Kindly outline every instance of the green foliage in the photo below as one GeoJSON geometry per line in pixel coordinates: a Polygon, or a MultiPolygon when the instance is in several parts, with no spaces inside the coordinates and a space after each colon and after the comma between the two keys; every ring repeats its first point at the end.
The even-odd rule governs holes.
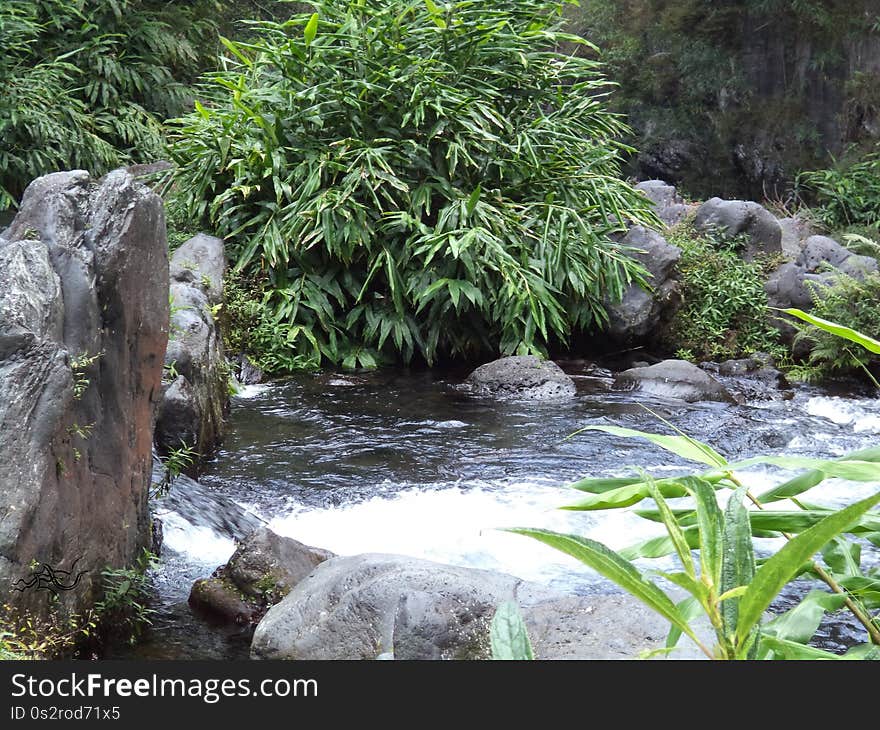
{"type": "Polygon", "coordinates": [[[97,626],[97,618],[93,612],[67,616],[56,610],[51,612],[45,617],[41,617],[19,607],[4,603],[0,608],[0,660],[44,660],[66,658],[70,656],[80,644],[92,638],[97,626]]]}
{"type": "Polygon", "coordinates": [[[501,604],[497,609],[490,625],[490,638],[493,660],[534,660],[534,654],[524,621],[515,602],[509,601],[501,604]]]}
{"type": "MultiPolygon", "coordinates": [[[[829,477],[880,481],[880,449],[855,453],[836,461],[762,456],[731,465],[710,446],[683,434],[671,435],[646,433],[622,428],[597,426],[588,428],[627,438],[644,438],[680,457],[709,466],[711,470],[657,479],[645,473],[622,479],[585,479],[571,486],[594,497],[566,509],[617,509],[652,499],[655,507],[634,511],[639,517],[663,523],[668,534],[616,552],[592,539],[521,527],[512,530],[570,554],[623,588],[669,621],[671,628],[665,652],[673,651],[682,635],[686,635],[711,659],[785,658],[838,658],[808,645],[826,612],[847,607],[868,630],[872,643],[880,643],[880,621],[871,614],[880,604],[880,570],[861,566],[859,544],[851,536],[880,539],[880,513],[870,511],[880,502],[880,492],[840,510],[804,506],[796,497],[829,477]],[[756,498],[735,472],[757,464],[814,468],[756,498]],[[824,581],[832,592],[814,591],[794,608],[762,626],[762,615],[786,584],[804,574],[824,581]],[[677,603],[632,561],[639,559],[654,559],[674,554],[684,572],[651,571],[689,595],[677,603]],[[779,552],[755,565],[753,537],[782,537],[788,541],[779,552]],[[692,627],[693,620],[705,616],[716,637],[711,647],[692,627]],[[795,512],[768,508],[765,503],[785,496],[799,509],[795,512]],[[666,499],[689,497],[687,507],[678,502],[673,510],[666,499]],[[717,500],[728,489],[727,507],[722,512],[717,500]],[[761,509],[747,511],[743,501],[748,499],[761,509]],[[822,562],[812,560],[817,551],[822,553],[822,562]]],[[[868,644],[849,650],[852,657],[863,657],[868,644]]]]}
{"type": "Polygon", "coordinates": [[[867,369],[877,358],[878,353],[866,344],[867,340],[843,336],[842,327],[874,335],[880,334],[880,308],[876,305],[880,298],[880,273],[873,272],[860,279],[838,272],[831,286],[816,286],[812,292],[814,304],[810,314],[835,326],[831,328],[816,326],[817,322],[788,311],[805,321],[797,325],[796,340],[809,343],[808,368],[802,372],[814,379],[829,375],[867,369]],[[858,343],[861,347],[853,346],[853,342],[858,343]]]}
{"type": "Polygon", "coordinates": [[[130,643],[135,643],[145,627],[152,623],[151,616],[155,611],[147,606],[150,584],[150,579],[146,572],[155,565],[157,556],[144,549],[132,567],[119,569],[105,569],[102,573],[103,598],[95,603],[95,611],[102,626],[108,634],[124,637],[130,643]]]}
{"type": "Polygon", "coordinates": [[[87,374],[88,370],[103,356],[103,352],[90,355],[84,352],[70,359],[70,366],[74,382],[73,391],[75,400],[81,399],[90,385],[90,379],[87,374]]]}
{"type": "Polygon", "coordinates": [[[264,303],[272,295],[267,289],[266,278],[247,276],[233,270],[228,270],[224,282],[225,303],[220,313],[221,328],[226,352],[247,354],[253,363],[267,374],[274,374],[306,369],[317,369],[320,364],[320,354],[315,352],[307,336],[298,339],[299,328],[292,331],[284,322],[277,321],[271,308],[264,303]]]}
{"type": "Polygon", "coordinates": [[[0,210],[12,206],[33,177],[61,169],[81,168],[99,174],[122,163],[152,161],[164,153],[162,119],[182,113],[189,105],[189,85],[199,72],[215,63],[216,31],[211,15],[217,3],[205,0],[189,3],[139,0],[6,0],[0,4],[0,45],[4,50],[0,63],[0,83],[5,91],[0,101],[0,210]]]}
{"type": "Polygon", "coordinates": [[[152,484],[151,498],[160,497],[166,495],[172,486],[176,478],[190,467],[194,465],[199,456],[198,448],[181,441],[181,446],[170,450],[160,457],[164,468],[160,482],[152,484]]]}
{"type": "Polygon", "coordinates": [[[782,353],[777,330],[770,325],[767,314],[767,297],[763,284],[770,261],[745,262],[736,251],[737,240],[718,242],[709,234],[697,232],[688,221],[675,227],[668,240],[682,250],[682,256],[678,266],[681,278],[682,305],[672,320],[667,337],[669,348],[691,355],[687,359],[701,358],[728,359],[757,352],[782,353]]]}
{"type": "Polygon", "coordinates": [[[801,172],[797,178],[797,184],[800,189],[813,196],[820,206],[813,211],[817,218],[830,229],[861,225],[875,227],[880,225],[880,147],[873,152],[852,162],[825,169],[801,172]]]}
{"type": "MultiPolygon", "coordinates": [[[[510,530],[538,540],[575,557],[619,585],[669,621],[671,627],[664,652],[672,651],[684,633],[711,659],[836,659],[840,657],[808,645],[826,613],[846,608],[867,631],[869,641],[847,650],[846,658],[877,659],[880,655],[880,568],[862,565],[860,538],[880,546],[880,513],[871,511],[880,501],[880,492],[836,511],[803,503],[801,496],[830,477],[863,482],[880,482],[880,448],[869,448],[832,461],[802,457],[759,456],[732,464],[710,446],[691,437],[664,421],[675,434],[654,434],[613,426],[589,426],[582,430],[599,431],[626,438],[643,438],[683,459],[708,466],[710,470],[657,480],[646,473],[620,478],[586,478],[570,486],[593,496],[565,509],[587,510],[624,508],[651,498],[657,508],[636,510],[638,517],[664,523],[668,536],[649,540],[616,552],[597,542],[576,536],[524,528],[510,530]],[[823,581],[830,591],[811,591],[798,605],[762,626],[762,616],[785,585],[802,575],[823,581]],[[735,472],[757,465],[808,470],[755,497],[735,472]],[[654,572],[690,595],[676,604],[632,562],[637,559],[652,559],[675,554],[685,572],[654,572]],[[755,568],[754,537],[786,539],[784,547],[755,568]],[[715,634],[715,645],[709,648],[690,626],[698,616],[706,616],[715,634]],[[666,499],[690,496],[690,506],[673,510],[666,499]],[[723,514],[718,507],[719,490],[733,490],[723,514]],[[777,510],[765,505],[787,499],[797,510],[777,510]],[[746,497],[757,508],[748,512],[743,504],[746,497]],[[699,550],[699,567],[691,553],[699,550]],[[819,551],[822,561],[813,558],[819,551]]],[[[880,342],[863,334],[792,308],[784,311],[823,330],[880,354],[880,342]]]]}
{"type": "Polygon", "coordinates": [[[260,23],[250,42],[225,42],[224,71],[210,75],[196,112],[178,121],[173,156],[179,166],[176,183],[192,219],[204,219],[225,238],[238,270],[263,281],[263,304],[269,311],[255,338],[270,343],[271,367],[331,362],[348,367],[370,367],[385,360],[538,352],[604,320],[603,295],[619,296],[628,283],[643,273],[609,237],[631,222],[653,219],[645,201],[617,177],[623,122],[605,110],[604,97],[610,89],[596,61],[553,50],[564,42],[591,49],[586,41],[562,32],[561,2],[411,3],[315,2],[314,10],[282,23],[260,23]]]}

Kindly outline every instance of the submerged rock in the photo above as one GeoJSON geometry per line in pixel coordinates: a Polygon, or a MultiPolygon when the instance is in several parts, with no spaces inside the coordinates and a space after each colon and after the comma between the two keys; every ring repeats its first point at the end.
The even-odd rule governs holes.
{"type": "Polygon", "coordinates": [[[128,566],[151,541],[147,501],[151,481],[153,424],[168,333],[168,258],[162,200],[120,169],[97,181],[83,171],[55,173],[36,179],[25,191],[19,212],[0,240],[0,463],[0,599],[41,612],[48,610],[51,592],[40,586],[36,570],[70,571],[60,582],[72,588],[58,591],[55,606],[74,612],[86,610],[96,598],[103,568],[128,566]]]}
{"type": "Polygon", "coordinates": [[[790,384],[782,372],[773,367],[773,358],[765,353],[756,353],[750,357],[725,361],[720,363],[702,362],[699,367],[704,370],[718,375],[738,402],[776,399],[780,398],[788,399],[794,396],[790,384]]]}
{"type": "Polygon", "coordinates": [[[707,401],[736,402],[730,392],[720,383],[703,370],[691,363],[683,360],[666,360],[647,367],[632,368],[617,375],[612,387],[616,390],[637,390],[659,396],[678,399],[690,402],[707,401]]]}
{"type": "Polygon", "coordinates": [[[485,659],[490,657],[489,626],[499,604],[513,600],[519,604],[537,659],[593,659],[634,658],[643,650],[661,646],[669,624],[631,597],[620,595],[582,597],[569,595],[501,573],[445,565],[397,555],[367,554],[337,558],[324,562],[265,615],[256,628],[251,647],[252,659],[374,659],[391,656],[403,660],[448,659],[485,659]]]}
{"type": "Polygon", "coordinates": [[[569,398],[576,394],[575,382],[552,361],[542,360],[534,356],[510,356],[480,366],[467,377],[464,384],[466,390],[474,395],[505,399],[551,400],[569,398]]]}

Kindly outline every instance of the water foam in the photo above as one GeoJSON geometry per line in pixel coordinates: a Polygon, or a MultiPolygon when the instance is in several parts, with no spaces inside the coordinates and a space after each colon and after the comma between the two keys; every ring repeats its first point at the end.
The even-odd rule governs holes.
{"type": "Polygon", "coordinates": [[[595,583],[597,576],[576,560],[531,539],[500,530],[511,527],[532,527],[582,535],[604,542],[615,549],[661,533],[662,527],[620,511],[595,514],[558,510],[578,497],[576,492],[534,483],[517,483],[501,488],[476,487],[412,488],[389,498],[375,497],[359,503],[325,509],[294,507],[292,512],[271,521],[270,528],[281,534],[346,555],[368,552],[393,553],[467,567],[496,570],[539,582],[559,582],[569,585],[595,583]]]}
{"type": "Polygon", "coordinates": [[[213,568],[227,561],[235,550],[235,544],[233,540],[222,536],[207,526],[196,526],[175,512],[168,512],[163,514],[162,518],[163,530],[163,546],[186,556],[192,562],[201,564],[213,568]]]}
{"type": "Polygon", "coordinates": [[[855,433],[880,433],[880,400],[851,399],[847,398],[826,396],[818,396],[809,399],[806,405],[806,411],[811,415],[823,417],[838,425],[852,425],[855,433]]]}

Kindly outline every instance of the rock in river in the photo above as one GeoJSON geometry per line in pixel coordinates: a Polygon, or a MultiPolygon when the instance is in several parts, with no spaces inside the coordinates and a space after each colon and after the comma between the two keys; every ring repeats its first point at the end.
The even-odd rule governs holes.
{"type": "Polygon", "coordinates": [[[501,399],[548,400],[570,398],[577,392],[574,382],[555,362],[540,359],[534,356],[510,356],[493,361],[479,367],[470,374],[465,381],[465,387],[471,394],[501,399]]]}
{"type": "Polygon", "coordinates": [[[371,659],[390,654],[396,659],[485,659],[490,657],[489,627],[497,607],[505,601],[516,600],[526,623],[537,659],[591,659],[634,658],[641,650],[660,647],[668,629],[667,623],[634,599],[620,594],[588,597],[567,595],[502,573],[451,566],[397,555],[364,554],[324,561],[259,622],[252,641],[251,656],[258,659],[371,659]]]}
{"type": "Polygon", "coordinates": [[[614,381],[613,390],[637,390],[659,396],[679,399],[689,402],[706,401],[735,402],[733,397],[722,384],[694,364],[681,360],[666,360],[648,367],[631,368],[619,374],[614,381]]]}

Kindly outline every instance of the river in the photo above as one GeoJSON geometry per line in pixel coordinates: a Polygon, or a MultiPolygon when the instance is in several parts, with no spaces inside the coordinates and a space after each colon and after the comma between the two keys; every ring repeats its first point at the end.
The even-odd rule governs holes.
{"type": "MultiPolygon", "coordinates": [[[[617,589],[576,561],[535,542],[497,529],[514,526],[542,527],[585,535],[618,548],[661,533],[663,527],[622,511],[584,513],[558,510],[578,494],[564,485],[585,476],[623,476],[640,466],[656,473],[679,473],[687,463],[640,440],[630,440],[593,431],[569,436],[589,424],[611,424],[651,431],[666,429],[644,406],[733,459],[768,453],[834,457],[875,444],[880,433],[880,399],[797,385],[793,397],[751,401],[740,405],[683,402],[609,391],[610,379],[591,376],[592,370],[570,363],[565,366],[578,385],[578,396],[564,403],[502,403],[470,398],[454,388],[464,374],[446,371],[379,371],[367,374],[305,374],[270,384],[244,387],[233,400],[228,438],[198,484],[182,478],[156,510],[164,525],[163,561],[153,575],[155,622],[141,643],[110,655],[147,658],[246,658],[250,633],[216,627],[191,612],[186,602],[191,583],[225,562],[234,550],[234,540],[262,521],[281,534],[342,554],[393,552],[457,565],[499,570],[575,593],[608,592],[617,589]]],[[[877,486],[828,481],[808,494],[811,502],[839,506],[871,493],[877,486]]],[[[823,625],[824,645],[831,648],[857,640],[859,631],[844,620],[823,625]]],[[[786,473],[758,468],[745,473],[743,478],[757,490],[781,480],[786,473]]],[[[778,605],[796,598],[790,590],[778,605]]]]}

